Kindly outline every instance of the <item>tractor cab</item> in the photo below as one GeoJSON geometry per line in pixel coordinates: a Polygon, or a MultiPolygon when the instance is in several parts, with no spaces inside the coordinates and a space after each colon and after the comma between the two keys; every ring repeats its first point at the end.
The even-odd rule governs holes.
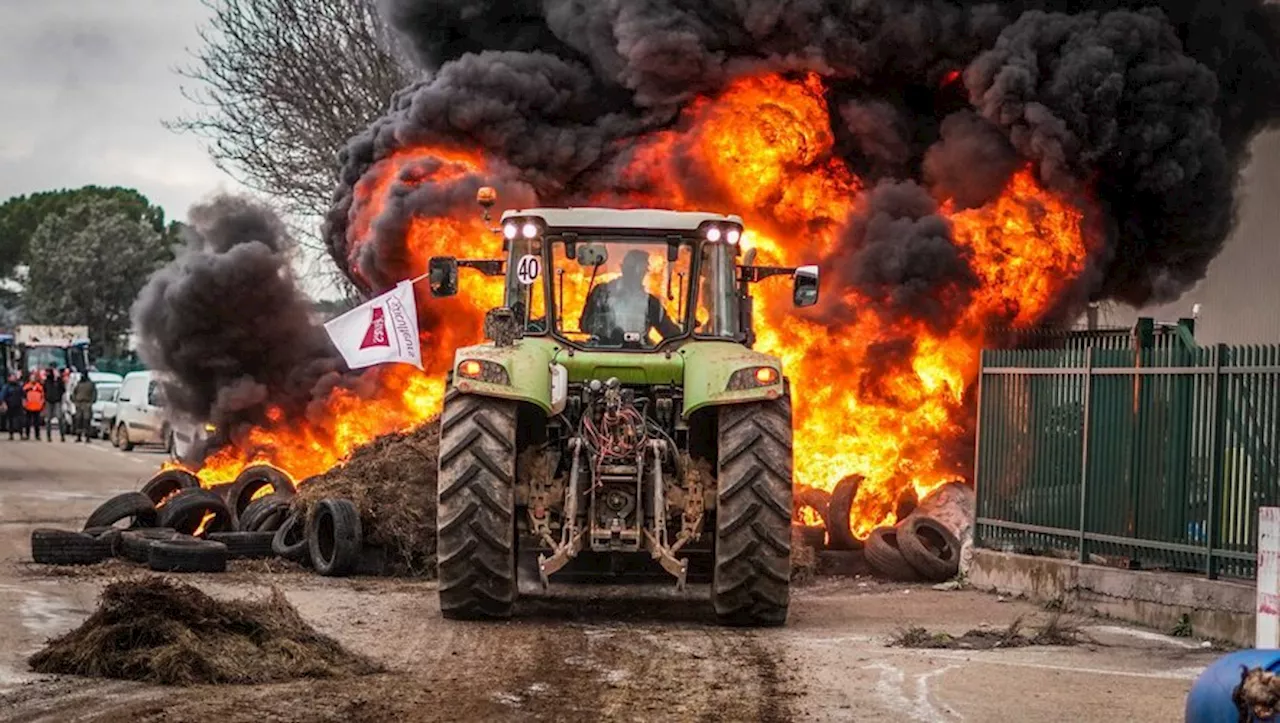
{"type": "Polygon", "coordinates": [[[537,208],[504,212],[498,229],[504,240],[505,260],[461,261],[447,257],[432,258],[430,272],[433,296],[456,294],[458,266],[470,266],[494,275],[505,272],[505,303],[517,336],[548,336],[582,350],[651,351],[676,347],[691,340],[724,340],[750,345],[753,341],[749,283],[780,274],[792,275],[795,306],[810,306],[818,301],[818,270],[812,266],[798,268],[753,266],[754,253],[742,251],[743,223],[739,216],[649,209],[627,210],[592,208],[537,208]]]}

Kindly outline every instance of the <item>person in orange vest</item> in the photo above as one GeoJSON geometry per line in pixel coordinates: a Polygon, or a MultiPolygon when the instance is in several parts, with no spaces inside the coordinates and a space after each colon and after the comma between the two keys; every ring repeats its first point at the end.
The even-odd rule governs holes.
{"type": "Polygon", "coordinates": [[[26,414],[26,425],[23,435],[23,439],[30,439],[33,429],[36,441],[40,440],[40,430],[43,421],[42,417],[46,402],[44,385],[40,379],[38,372],[33,372],[23,388],[23,407],[26,414]]]}

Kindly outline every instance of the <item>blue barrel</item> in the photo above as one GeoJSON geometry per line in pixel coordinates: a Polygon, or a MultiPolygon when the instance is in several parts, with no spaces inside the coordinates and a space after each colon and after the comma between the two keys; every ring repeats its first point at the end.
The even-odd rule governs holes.
{"type": "MultiPolygon", "coordinates": [[[[1197,678],[1188,694],[1185,711],[1186,723],[1236,723],[1240,720],[1237,709],[1232,699],[1233,692],[1240,683],[1242,667],[1248,669],[1261,668],[1273,673],[1280,672],[1280,649],[1247,649],[1227,654],[1213,663],[1197,678]]],[[[1259,720],[1251,716],[1250,721],[1259,720]]]]}

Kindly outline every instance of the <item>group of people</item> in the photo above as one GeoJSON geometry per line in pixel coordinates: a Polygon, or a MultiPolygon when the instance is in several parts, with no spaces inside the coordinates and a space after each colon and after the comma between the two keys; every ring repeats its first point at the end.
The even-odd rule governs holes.
{"type": "MultiPolygon", "coordinates": [[[[63,402],[70,380],[70,370],[51,367],[45,371],[33,371],[25,382],[16,374],[11,374],[0,390],[0,432],[7,431],[10,439],[40,439],[41,428],[44,427],[46,441],[52,441],[53,427],[56,421],[61,441],[66,441],[67,431],[63,413],[63,402]]],[[[88,374],[81,374],[70,394],[70,403],[74,406],[73,429],[77,441],[89,442],[91,437],[92,406],[96,398],[96,386],[88,374]]]]}

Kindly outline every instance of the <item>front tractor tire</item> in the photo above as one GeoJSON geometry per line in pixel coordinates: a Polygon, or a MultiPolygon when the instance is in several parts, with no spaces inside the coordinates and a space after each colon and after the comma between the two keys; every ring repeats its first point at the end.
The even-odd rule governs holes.
{"type": "Polygon", "coordinates": [[[516,445],[516,404],[509,401],[462,393],[451,388],[446,396],[441,422],[439,455],[437,557],[439,581],[439,601],[443,617],[451,619],[509,618],[517,595],[514,504],[516,445]]]}
{"type": "Polygon", "coordinates": [[[792,446],[791,409],[789,397],[776,400],[725,406],[719,410],[719,464],[712,602],[720,624],[742,626],[776,626],[785,623],[789,606],[790,562],[790,530],[792,503],[792,446]]]}

